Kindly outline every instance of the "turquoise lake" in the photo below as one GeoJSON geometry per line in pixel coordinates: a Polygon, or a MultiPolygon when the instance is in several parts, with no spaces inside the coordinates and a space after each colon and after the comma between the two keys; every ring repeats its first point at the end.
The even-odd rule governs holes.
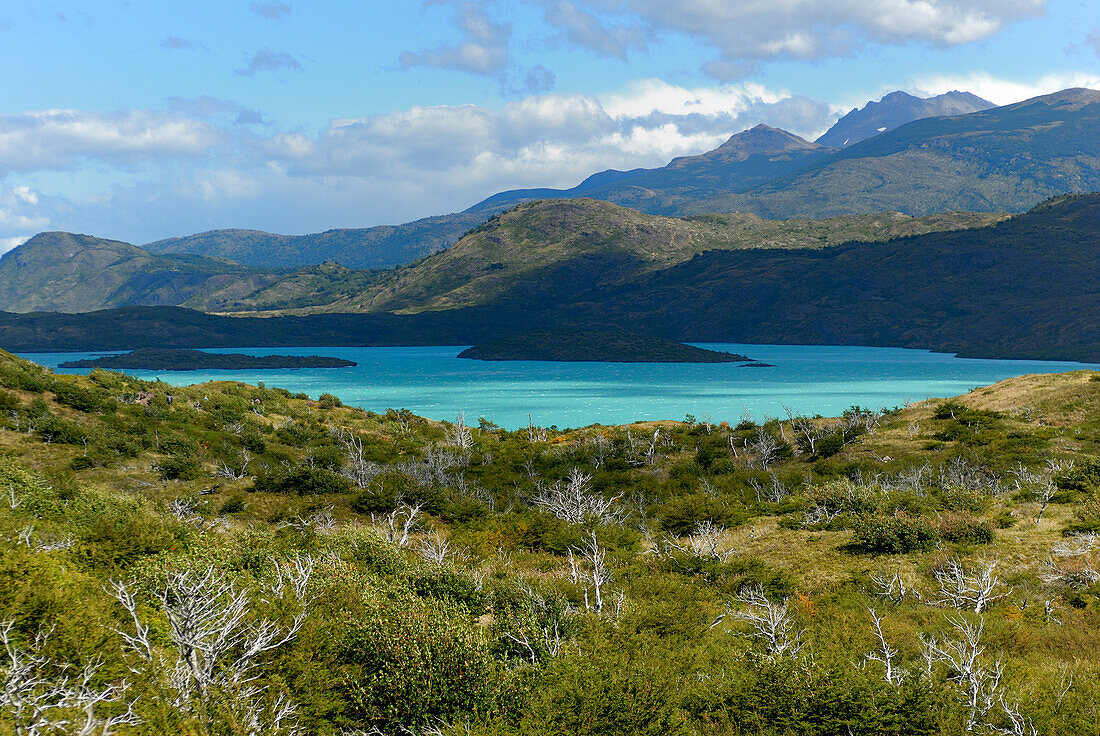
{"type": "MultiPolygon", "coordinates": [[[[576,427],[595,423],[616,424],[648,419],[683,419],[687,413],[713,422],[783,416],[786,405],[799,414],[835,415],[854,405],[872,408],[889,408],[932,397],[950,397],[1012,376],[1088,369],[1100,370],[1100,365],[1067,362],[965,359],[921,350],[840,346],[699,344],[703,347],[739,353],[777,366],[773,368],[742,368],[734,364],[656,364],[484,362],[456,358],[464,347],[284,348],[210,350],[258,355],[281,354],[337,356],[358,362],[355,368],[241,371],[127,371],[141,378],[183,385],[213,380],[232,380],[283,388],[315,397],[327,392],[339,396],[344,403],[375,411],[401,407],[434,419],[452,420],[461,412],[471,424],[483,416],[508,429],[527,425],[528,417],[541,426],[576,427]]],[[[21,356],[52,368],[65,361],[108,353],[25,353],[21,356]]],[[[84,374],[87,370],[59,370],[84,374]]]]}

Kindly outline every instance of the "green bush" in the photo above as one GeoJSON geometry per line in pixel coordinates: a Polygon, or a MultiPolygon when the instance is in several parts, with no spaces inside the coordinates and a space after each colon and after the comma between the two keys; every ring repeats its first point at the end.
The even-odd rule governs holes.
{"type": "Polygon", "coordinates": [[[21,405],[19,397],[12,392],[0,389],[0,412],[7,413],[18,409],[21,405]]]}
{"type": "Polygon", "coordinates": [[[938,497],[943,508],[949,510],[967,511],[975,513],[979,513],[987,508],[989,504],[989,497],[978,490],[967,488],[963,486],[953,485],[940,490],[938,497]]]}
{"type": "Polygon", "coordinates": [[[193,480],[202,476],[202,468],[198,458],[192,455],[170,455],[157,461],[154,466],[161,478],[167,480],[193,480]]]}
{"type": "Polygon", "coordinates": [[[928,681],[918,676],[907,677],[900,686],[887,684],[877,673],[852,667],[850,663],[821,664],[806,660],[750,661],[748,671],[732,672],[715,682],[704,684],[687,699],[686,707],[697,720],[711,725],[712,733],[797,734],[801,736],[927,736],[940,733],[940,715],[944,708],[942,697],[928,681]]]}
{"type": "Polygon", "coordinates": [[[252,489],[256,491],[302,495],[344,494],[352,490],[351,482],[334,471],[320,467],[298,466],[283,474],[269,475],[258,477],[252,489]]]}
{"type": "Polygon", "coordinates": [[[853,531],[852,547],[858,550],[873,553],[896,554],[928,549],[936,546],[940,539],[939,530],[928,520],[923,517],[909,515],[903,512],[898,512],[892,515],[864,515],[857,518],[852,527],[853,531]]]}
{"type": "Polygon", "coordinates": [[[409,580],[410,588],[419,596],[453,604],[461,608],[470,615],[479,616],[485,611],[486,599],[470,576],[444,565],[422,565],[409,580]]]}
{"type": "Polygon", "coordinates": [[[946,541],[972,545],[993,543],[994,535],[993,526],[987,521],[964,514],[946,514],[940,517],[936,525],[942,537],[946,541]]]}
{"type": "Polygon", "coordinates": [[[336,395],[329,393],[324,393],[319,396],[318,401],[321,408],[328,409],[338,408],[343,406],[342,402],[336,395]]]}
{"type": "Polygon", "coordinates": [[[400,600],[400,594],[392,594],[390,600],[371,601],[362,612],[346,612],[339,623],[337,663],[343,675],[342,688],[346,705],[342,719],[350,725],[365,728],[376,726],[386,732],[462,717],[470,717],[487,710],[491,701],[491,661],[485,644],[472,628],[459,624],[456,619],[410,599],[400,600]]]}

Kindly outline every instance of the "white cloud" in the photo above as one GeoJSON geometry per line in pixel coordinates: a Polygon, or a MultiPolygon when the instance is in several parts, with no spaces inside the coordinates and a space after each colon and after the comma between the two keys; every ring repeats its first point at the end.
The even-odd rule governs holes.
{"type": "Polygon", "coordinates": [[[459,70],[481,75],[492,76],[503,73],[510,63],[508,44],[511,34],[511,25],[495,22],[478,2],[445,2],[441,0],[430,4],[440,5],[449,4],[454,6],[454,21],[463,38],[460,43],[429,48],[418,51],[404,51],[399,58],[400,65],[405,68],[421,66],[459,70]]]}
{"type": "Polygon", "coordinates": [[[554,41],[563,41],[586,48],[601,56],[618,58],[624,61],[628,60],[628,52],[633,49],[646,51],[648,31],[639,23],[621,24],[610,23],[590,12],[578,7],[574,3],[565,1],[549,2],[545,10],[545,19],[550,25],[559,29],[560,33],[554,37],[554,41]]]}
{"type": "Polygon", "coordinates": [[[1050,74],[1029,81],[1001,78],[983,72],[950,76],[938,76],[919,79],[912,84],[914,92],[923,96],[937,95],[952,90],[968,91],[999,105],[1004,105],[1069,88],[1080,87],[1100,89],[1100,72],[1067,72],[1050,74]]]}
{"type": "Polygon", "coordinates": [[[835,116],[827,104],[754,85],[690,89],[651,79],[608,97],[550,94],[526,97],[496,108],[469,105],[421,107],[363,118],[334,120],[318,134],[279,130],[268,135],[232,125],[238,104],[211,97],[167,99],[171,113],[134,111],[106,116],[76,111],[33,113],[0,119],[0,170],[40,185],[34,189],[3,189],[0,239],[19,236],[44,228],[76,230],[136,242],[220,227],[253,227],[294,233],[402,221],[464,208],[499,190],[535,186],[569,187],[601,169],[662,166],[676,156],[699,153],[719,145],[730,135],[764,121],[809,136],[827,127],[835,116]],[[62,169],[71,185],[42,173],[62,169]]]}
{"type": "Polygon", "coordinates": [[[40,198],[37,192],[26,186],[4,187],[0,185],[0,254],[21,244],[32,234],[49,226],[50,218],[39,211],[40,198]]]}
{"type": "Polygon", "coordinates": [[[147,111],[130,111],[114,113],[101,113],[73,110],[48,110],[14,115],[0,115],[0,175],[10,172],[68,169],[82,159],[98,159],[120,165],[130,162],[181,156],[203,156],[222,138],[220,132],[213,125],[181,116],[147,111]]]}
{"type": "Polygon", "coordinates": [[[681,33],[717,49],[720,58],[703,69],[719,78],[730,79],[753,68],[750,62],[783,59],[817,59],[848,54],[866,42],[898,44],[924,42],[945,46],[961,45],[990,37],[1010,23],[1041,13],[1048,0],[827,0],[615,0],[575,0],[580,6],[644,23],[653,33],[681,33]]]}

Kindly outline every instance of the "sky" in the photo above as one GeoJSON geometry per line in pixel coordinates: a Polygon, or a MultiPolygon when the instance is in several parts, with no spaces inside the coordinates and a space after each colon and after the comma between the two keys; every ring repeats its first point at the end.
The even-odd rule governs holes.
{"type": "Polygon", "coordinates": [[[426,0],[422,3],[372,0],[130,0],[2,0],[0,15],[0,252],[43,230],[68,230],[136,243],[221,228],[249,228],[292,234],[396,223],[464,209],[497,191],[532,186],[570,187],[597,170],[663,166],[673,157],[707,151],[740,131],[762,122],[814,139],[846,112],[898,88],[922,96],[963,89],[1001,105],[1074,86],[1100,87],[1100,1],[1088,0],[426,0]]]}

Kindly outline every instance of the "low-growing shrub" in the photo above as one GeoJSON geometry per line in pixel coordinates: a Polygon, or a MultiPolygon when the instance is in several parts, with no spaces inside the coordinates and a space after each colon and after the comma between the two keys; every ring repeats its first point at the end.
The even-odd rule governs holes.
{"type": "Polygon", "coordinates": [[[285,473],[265,475],[257,478],[252,490],[266,492],[303,495],[343,494],[350,492],[352,487],[351,482],[334,471],[319,467],[299,466],[285,473]]]}
{"type": "Polygon", "coordinates": [[[324,393],[319,396],[318,401],[321,408],[330,409],[341,407],[343,406],[342,402],[336,395],[329,393],[324,393]]]}
{"type": "Polygon", "coordinates": [[[929,549],[936,546],[940,539],[939,530],[926,518],[899,512],[892,515],[864,515],[857,518],[852,527],[853,531],[852,546],[857,550],[874,553],[896,554],[929,549]]]}
{"type": "Polygon", "coordinates": [[[994,531],[992,525],[987,521],[965,514],[952,513],[941,516],[936,524],[942,537],[945,541],[966,544],[990,544],[994,538],[994,531]]]}
{"type": "Polygon", "coordinates": [[[155,467],[160,477],[166,480],[193,480],[199,478],[202,474],[202,468],[198,458],[193,455],[170,455],[157,461],[155,467]]]}

